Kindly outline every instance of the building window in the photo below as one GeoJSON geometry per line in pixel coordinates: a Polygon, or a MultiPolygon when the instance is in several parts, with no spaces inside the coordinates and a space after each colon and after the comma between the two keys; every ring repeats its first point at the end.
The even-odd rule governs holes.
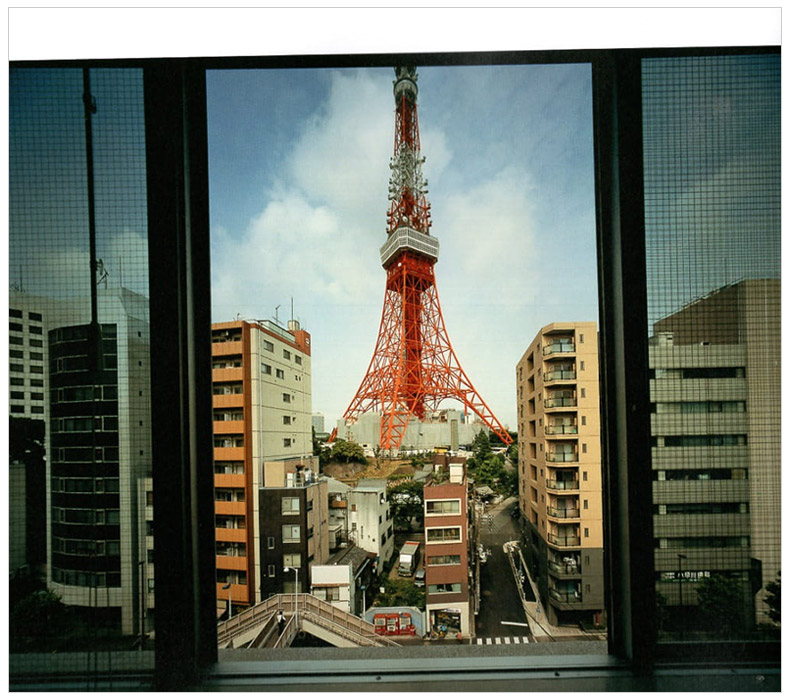
{"type": "Polygon", "coordinates": [[[271,375],[272,373],[272,366],[265,363],[261,363],[261,368],[262,374],[267,375],[271,375]]]}
{"type": "Polygon", "coordinates": [[[440,584],[434,584],[428,586],[428,593],[430,594],[453,593],[457,593],[461,592],[461,583],[442,583],[440,584]]]}
{"type": "Polygon", "coordinates": [[[277,577],[276,576],[276,566],[273,564],[268,564],[267,567],[267,576],[271,578],[277,577]]]}
{"type": "Polygon", "coordinates": [[[284,379],[284,371],[281,369],[276,369],[276,378],[280,379],[284,379]]]}
{"type": "Polygon", "coordinates": [[[288,350],[284,349],[283,350],[283,358],[287,360],[290,360],[291,358],[291,354],[288,350]]]}
{"type": "Polygon", "coordinates": [[[579,334],[579,339],[578,341],[580,344],[584,342],[584,334],[579,334]]]}
{"type": "Polygon", "coordinates": [[[12,317],[19,318],[23,318],[23,312],[20,310],[13,309],[9,309],[9,316],[12,317]]]}
{"type": "Polygon", "coordinates": [[[445,555],[427,556],[427,566],[461,565],[461,555],[457,554],[449,554],[445,555]]]}
{"type": "Polygon", "coordinates": [[[461,499],[449,499],[447,500],[427,500],[425,504],[426,510],[426,515],[437,515],[460,514],[461,510],[461,499]]]}
{"type": "Polygon", "coordinates": [[[299,497],[282,497],[281,502],[281,515],[298,515],[300,512],[300,501],[299,497]]]}
{"type": "Polygon", "coordinates": [[[426,542],[430,543],[441,542],[462,542],[462,537],[461,526],[457,527],[431,528],[426,528],[426,542]]]}
{"type": "Polygon", "coordinates": [[[271,536],[267,536],[267,548],[271,550],[275,548],[275,538],[271,536]]]}
{"type": "Polygon", "coordinates": [[[282,393],[282,399],[284,403],[286,403],[290,404],[291,402],[291,395],[286,393],[282,393]]]}
{"type": "Polygon", "coordinates": [[[301,365],[302,363],[302,357],[298,355],[295,355],[294,357],[295,363],[301,365]]]}
{"type": "Polygon", "coordinates": [[[301,530],[300,525],[289,525],[282,525],[282,541],[285,543],[291,543],[300,542],[300,536],[301,530]]]}
{"type": "Polygon", "coordinates": [[[273,343],[267,340],[263,341],[264,350],[267,351],[271,352],[275,349],[273,343]]]}
{"type": "Polygon", "coordinates": [[[290,554],[283,554],[283,567],[290,567],[299,568],[301,565],[301,553],[292,553],[290,554]]]}
{"type": "Polygon", "coordinates": [[[290,438],[284,438],[283,441],[283,447],[291,447],[292,445],[293,440],[290,438]]]}

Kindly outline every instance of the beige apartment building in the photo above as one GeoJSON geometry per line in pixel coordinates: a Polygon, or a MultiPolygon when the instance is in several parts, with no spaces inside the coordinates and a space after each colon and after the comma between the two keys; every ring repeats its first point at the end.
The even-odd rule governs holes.
{"type": "Polygon", "coordinates": [[[519,446],[519,504],[525,528],[524,554],[538,588],[549,622],[556,625],[583,623],[590,626],[603,625],[604,587],[601,460],[597,326],[594,322],[553,323],[540,329],[516,367],[519,446]]]}
{"type": "Polygon", "coordinates": [[[212,359],[217,599],[220,610],[231,601],[235,609],[261,601],[260,527],[259,493],[262,487],[291,487],[297,474],[318,473],[318,463],[312,448],[311,360],[310,335],[291,320],[286,329],[266,319],[252,322],[237,320],[212,324],[212,359]]]}

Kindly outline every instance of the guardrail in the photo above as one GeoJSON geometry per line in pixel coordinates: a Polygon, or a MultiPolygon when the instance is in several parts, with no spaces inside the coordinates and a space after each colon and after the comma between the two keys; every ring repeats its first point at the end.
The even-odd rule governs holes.
{"type": "MultiPolygon", "coordinates": [[[[297,594],[276,594],[261,602],[243,611],[234,617],[218,624],[217,641],[219,646],[226,644],[236,637],[258,626],[272,625],[275,614],[280,610],[289,615],[289,620],[283,632],[274,643],[273,648],[287,647],[298,632],[294,613],[298,610],[298,615],[341,636],[362,646],[400,646],[397,642],[376,634],[373,625],[350,613],[306,593],[297,594]]],[[[261,634],[255,639],[269,638],[263,629],[261,634]]]]}

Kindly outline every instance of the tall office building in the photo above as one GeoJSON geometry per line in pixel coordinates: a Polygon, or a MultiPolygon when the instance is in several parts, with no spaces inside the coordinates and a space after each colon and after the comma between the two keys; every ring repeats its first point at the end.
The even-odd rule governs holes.
{"type": "Polygon", "coordinates": [[[48,530],[48,585],[66,605],[92,610],[91,618],[119,628],[125,635],[137,632],[141,615],[139,552],[141,547],[139,485],[151,475],[149,333],[148,299],[126,289],[102,290],[98,301],[100,338],[96,344],[89,324],[69,325],[51,329],[48,334],[49,372],[49,417],[47,434],[48,530]]]}
{"type": "Polygon", "coordinates": [[[517,365],[517,408],[519,427],[519,503],[526,529],[525,555],[541,595],[548,619],[553,624],[601,624],[604,604],[602,497],[597,326],[592,322],[554,323],[541,328],[517,365]]]}
{"type": "Polygon", "coordinates": [[[780,286],[779,279],[753,279],[726,286],[655,323],[650,345],[655,559],[657,590],[666,601],[672,614],[686,625],[696,623],[697,586],[701,580],[721,573],[740,586],[743,608],[731,610],[734,617],[742,613],[747,624],[767,622],[764,585],[776,578],[780,570],[781,485],[780,286]]]}
{"type": "Polygon", "coordinates": [[[261,601],[260,522],[259,494],[261,487],[283,487],[287,485],[285,474],[309,469],[318,474],[318,460],[313,455],[311,394],[310,335],[292,320],[287,330],[270,321],[238,321],[212,324],[212,377],[213,387],[217,598],[219,606],[226,606],[229,595],[234,605],[247,606],[261,601]]]}

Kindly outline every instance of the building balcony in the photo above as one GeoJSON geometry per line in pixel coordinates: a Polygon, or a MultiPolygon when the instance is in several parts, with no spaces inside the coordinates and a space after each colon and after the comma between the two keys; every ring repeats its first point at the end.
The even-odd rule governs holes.
{"type": "Polygon", "coordinates": [[[544,434],[549,437],[567,435],[574,435],[578,434],[578,426],[575,424],[570,425],[562,424],[548,424],[544,426],[544,434]]]}
{"type": "Polygon", "coordinates": [[[555,519],[578,519],[580,516],[580,510],[577,508],[556,508],[551,506],[547,506],[547,515],[555,519]]]}
{"type": "Polygon", "coordinates": [[[575,370],[552,370],[544,373],[543,377],[544,383],[559,381],[571,381],[576,380],[577,374],[575,370]]]}
{"type": "Polygon", "coordinates": [[[246,503],[243,501],[239,502],[227,501],[215,501],[215,514],[220,515],[246,515],[246,503]]]}
{"type": "Polygon", "coordinates": [[[239,382],[243,381],[243,367],[233,367],[227,368],[212,369],[212,382],[239,382]]]}
{"type": "Polygon", "coordinates": [[[575,343],[567,341],[556,341],[543,346],[543,355],[546,356],[561,353],[575,353],[575,343]]]}
{"type": "Polygon", "coordinates": [[[227,584],[220,582],[216,582],[217,601],[223,601],[226,605],[229,597],[235,609],[237,605],[250,605],[249,592],[249,587],[245,584],[231,584],[229,591],[222,588],[227,584]]]}
{"type": "Polygon", "coordinates": [[[216,474],[215,472],[214,483],[216,488],[246,488],[246,474],[216,474]]]}
{"type": "Polygon", "coordinates": [[[212,401],[213,408],[236,408],[243,407],[244,403],[244,394],[241,393],[237,394],[217,394],[213,395],[213,403],[212,401]]]}
{"type": "Polygon", "coordinates": [[[215,435],[226,434],[242,434],[245,429],[245,422],[242,420],[215,420],[213,423],[213,431],[215,435]]]}
{"type": "Polygon", "coordinates": [[[215,530],[215,541],[247,543],[247,530],[243,528],[223,528],[217,527],[215,530]]]}
{"type": "Polygon", "coordinates": [[[568,561],[556,561],[549,559],[547,563],[549,571],[554,575],[562,578],[573,577],[580,577],[582,573],[581,566],[576,563],[576,561],[568,557],[568,561]]]}
{"type": "Polygon", "coordinates": [[[550,452],[546,454],[546,461],[551,463],[568,462],[578,462],[578,452],[575,451],[571,452],[550,452]]]}
{"type": "Polygon", "coordinates": [[[579,604],[583,603],[581,594],[574,590],[560,590],[552,588],[549,588],[549,595],[552,600],[564,604],[579,604]]]}
{"type": "Polygon", "coordinates": [[[216,565],[217,569],[242,571],[246,572],[248,563],[247,557],[237,556],[230,556],[216,555],[216,565]]]}
{"type": "Polygon", "coordinates": [[[560,547],[580,547],[580,537],[576,534],[566,534],[562,533],[558,534],[552,533],[547,533],[547,541],[551,544],[560,547]]]}
{"type": "Polygon", "coordinates": [[[562,491],[579,490],[579,481],[577,480],[569,481],[571,480],[556,480],[546,479],[546,487],[549,489],[562,491]]]}
{"type": "Polygon", "coordinates": [[[231,355],[236,356],[242,355],[243,351],[241,339],[236,341],[220,342],[212,342],[212,357],[231,355]]]}
{"type": "Polygon", "coordinates": [[[214,447],[214,461],[243,461],[245,456],[245,447],[214,447]]]}
{"type": "Polygon", "coordinates": [[[577,397],[558,397],[548,396],[544,402],[544,408],[549,409],[569,407],[577,407],[577,397]]]}

